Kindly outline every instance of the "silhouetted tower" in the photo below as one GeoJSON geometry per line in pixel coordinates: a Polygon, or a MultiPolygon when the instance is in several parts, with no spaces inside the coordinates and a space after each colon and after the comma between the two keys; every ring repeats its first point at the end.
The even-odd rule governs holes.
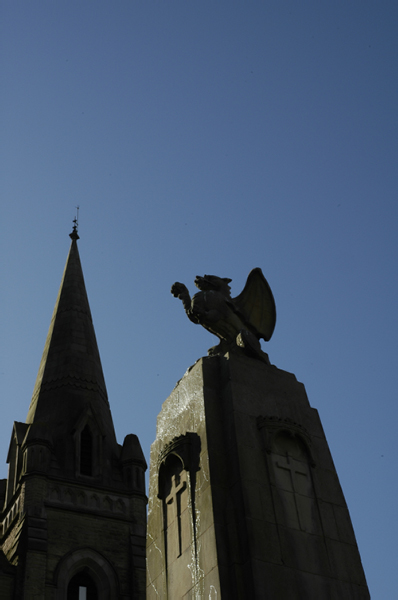
{"type": "Polygon", "coordinates": [[[71,235],[71,246],[48,334],[26,422],[14,422],[8,457],[9,471],[7,482],[3,482],[4,505],[1,520],[0,593],[2,600],[13,598],[30,600],[57,599],[145,599],[145,558],[146,502],[144,476],[146,464],[137,435],[127,435],[122,446],[117,443],[77,246],[78,237],[76,224],[71,235]]]}

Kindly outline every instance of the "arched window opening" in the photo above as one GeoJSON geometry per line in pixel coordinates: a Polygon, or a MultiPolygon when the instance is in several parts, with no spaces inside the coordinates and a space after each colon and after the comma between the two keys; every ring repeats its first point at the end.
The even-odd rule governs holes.
{"type": "Polygon", "coordinates": [[[99,553],[89,548],[79,548],[73,552],[69,553],[60,560],[55,573],[56,587],[54,596],[54,600],[112,600],[120,597],[118,581],[117,575],[110,563],[99,553]]]}
{"type": "Polygon", "coordinates": [[[70,581],[68,585],[67,594],[67,600],[98,600],[98,594],[97,587],[92,579],[89,574],[85,571],[81,571],[74,576],[70,581]]]}
{"type": "Polygon", "coordinates": [[[93,445],[92,434],[87,424],[81,432],[80,443],[80,473],[84,475],[92,476],[93,468],[93,445]]]}
{"type": "Polygon", "coordinates": [[[167,598],[174,599],[189,596],[188,590],[195,589],[200,576],[199,571],[196,567],[199,563],[196,523],[197,514],[195,501],[196,475],[200,468],[200,455],[201,445],[200,438],[195,432],[189,432],[175,438],[165,447],[161,457],[158,479],[159,490],[158,497],[162,500],[163,516],[163,551],[161,551],[166,576],[167,598]]]}

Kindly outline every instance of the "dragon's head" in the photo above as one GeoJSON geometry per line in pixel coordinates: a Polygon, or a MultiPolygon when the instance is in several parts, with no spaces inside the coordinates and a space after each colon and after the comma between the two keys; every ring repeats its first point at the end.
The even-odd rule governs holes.
{"type": "Polygon", "coordinates": [[[206,291],[213,290],[221,293],[229,297],[230,295],[230,286],[228,285],[232,280],[228,278],[221,278],[217,276],[211,275],[205,275],[203,276],[196,276],[195,281],[195,285],[202,291],[206,291]]]}

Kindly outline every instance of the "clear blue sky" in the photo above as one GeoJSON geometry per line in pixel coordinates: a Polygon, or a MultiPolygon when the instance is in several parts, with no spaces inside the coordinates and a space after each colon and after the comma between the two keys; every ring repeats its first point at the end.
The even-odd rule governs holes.
{"type": "Polygon", "coordinates": [[[175,280],[184,281],[193,292],[195,275],[209,273],[232,278],[232,295],[239,294],[252,267],[261,267],[273,291],[279,313],[274,337],[265,347],[273,364],[292,372],[305,384],[311,404],[319,411],[349,507],[373,600],[395,600],[398,588],[397,539],[397,359],[397,121],[398,5],[396,1],[175,1],[3,0],[0,7],[1,69],[1,190],[2,194],[1,273],[1,396],[0,477],[7,477],[5,460],[13,422],[25,420],[70,241],[68,237],[76,205],[80,205],[80,250],[118,441],[131,431],[139,435],[147,459],[161,405],[185,370],[215,342],[213,336],[188,321],[180,304],[168,291],[175,280]]]}

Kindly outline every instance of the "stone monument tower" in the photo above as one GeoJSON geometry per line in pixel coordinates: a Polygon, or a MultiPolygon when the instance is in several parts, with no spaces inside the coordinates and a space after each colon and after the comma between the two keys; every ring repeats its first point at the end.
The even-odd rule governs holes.
{"type": "Polygon", "coordinates": [[[198,277],[195,282],[201,291],[192,298],[183,284],[175,283],[171,292],[182,301],[189,318],[217,335],[221,342],[186,372],[164,404],[158,417],[156,440],[151,447],[147,548],[147,599],[288,600],[366,600],[369,594],[349,514],[317,411],[309,405],[304,387],[294,376],[270,364],[259,343],[259,338],[270,339],[275,325],[275,307],[271,291],[260,270],[256,268],[249,276],[245,289],[236,299],[231,298],[227,279],[210,276],[198,277]]]}
{"type": "Polygon", "coordinates": [[[7,461],[9,465],[8,479],[1,482],[2,504],[0,538],[0,596],[2,600],[81,600],[145,599],[145,540],[146,502],[144,476],[146,464],[137,435],[126,435],[123,445],[117,443],[111,414],[77,246],[78,235],[76,225],[71,235],[72,242],[43,354],[26,422],[14,422],[7,461]]]}

